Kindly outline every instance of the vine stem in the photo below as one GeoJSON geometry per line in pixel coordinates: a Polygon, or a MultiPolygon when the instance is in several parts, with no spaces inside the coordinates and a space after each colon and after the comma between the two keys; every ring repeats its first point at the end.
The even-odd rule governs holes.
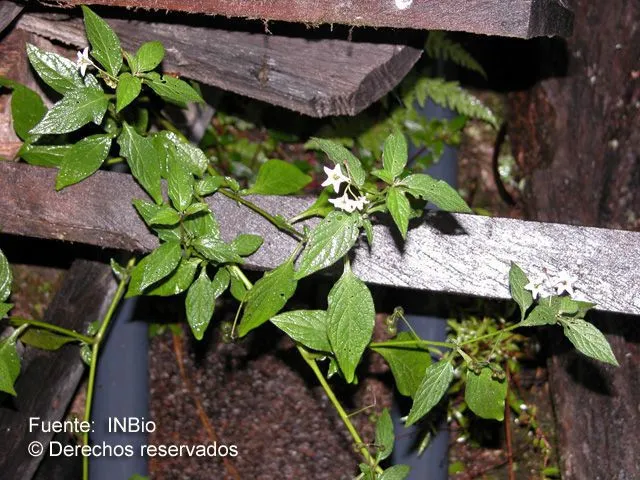
{"type": "Polygon", "coordinates": [[[369,347],[409,347],[434,346],[438,346],[453,349],[500,335],[520,327],[518,323],[497,331],[490,333],[456,344],[448,342],[442,342],[419,339],[421,340],[409,340],[397,341],[377,342],[371,343],[369,347]]]}
{"type": "Polygon", "coordinates": [[[90,345],[94,343],[94,339],[79,333],[73,330],[68,329],[55,325],[44,322],[23,318],[19,318],[13,317],[10,321],[17,324],[45,329],[54,332],[70,337],[90,345]]]}
{"type": "MultiPolygon", "coordinates": [[[[363,456],[370,465],[375,465],[376,463],[368,450],[364,445],[363,441],[348,415],[340,403],[335,394],[317,365],[315,359],[311,358],[305,350],[301,346],[296,346],[302,357],[312,370],[323,388],[327,396],[330,400],[353,439],[356,445],[363,456]]],[[[377,465],[375,470],[382,474],[383,470],[377,465]]]]}
{"type": "MultiPolygon", "coordinates": [[[[114,296],[96,334],[93,338],[91,359],[86,398],[85,403],[84,422],[90,422],[92,404],[95,387],[95,379],[99,354],[101,345],[113,316],[124,294],[126,286],[129,280],[129,273],[121,278],[114,296]]],[[[89,456],[83,456],[83,480],[88,480],[89,476],[89,456]]],[[[82,434],[84,446],[89,444],[89,431],[82,434]]],[[[135,257],[128,262],[126,269],[128,273],[135,264],[135,257]]]]}
{"type": "Polygon", "coordinates": [[[271,223],[277,228],[289,234],[298,240],[302,240],[306,237],[304,234],[296,229],[286,221],[278,219],[257,205],[243,197],[225,188],[218,189],[218,191],[227,197],[245,206],[260,215],[271,223]]]}

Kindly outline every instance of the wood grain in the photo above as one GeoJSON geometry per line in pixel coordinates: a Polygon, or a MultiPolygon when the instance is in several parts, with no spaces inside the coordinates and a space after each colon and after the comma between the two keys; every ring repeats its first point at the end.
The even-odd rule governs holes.
{"type": "MultiPolygon", "coordinates": [[[[39,428],[29,431],[29,417],[39,417],[43,421],[62,421],[85,370],[77,346],[68,345],[53,353],[29,347],[23,357],[21,373],[16,383],[17,396],[10,407],[4,403],[0,409],[0,428],[5,434],[0,437],[0,468],[3,479],[31,479],[44,455],[36,458],[27,454],[27,447],[31,441],[38,441],[47,446],[54,433],[46,433],[39,428]]],[[[43,321],[83,332],[90,322],[103,317],[117,286],[109,265],[77,259],[66,275],[62,286],[47,310],[43,321]]]]}
{"type": "MultiPolygon", "coordinates": [[[[354,270],[364,281],[381,285],[494,298],[509,298],[507,276],[511,261],[517,262],[527,272],[534,273],[546,268],[552,273],[565,269],[580,277],[578,297],[598,303],[599,309],[640,315],[640,233],[459,214],[429,214],[411,229],[406,242],[402,245],[392,228],[380,224],[374,228],[376,238],[372,250],[362,243],[355,251],[354,270]]],[[[132,198],[146,198],[145,194],[129,175],[102,171],[76,185],[59,192],[53,191],[55,170],[0,161],[0,224],[5,232],[18,235],[57,239],[140,252],[149,251],[157,245],[157,239],[145,226],[130,203],[132,198]]],[[[240,233],[258,233],[266,239],[263,247],[246,262],[248,268],[263,270],[275,267],[290,255],[296,244],[293,239],[275,229],[260,216],[220,195],[214,195],[209,202],[219,221],[225,239],[230,240],[240,233]]],[[[250,197],[269,211],[290,217],[304,210],[313,198],[250,197]]]]}
{"type": "MultiPolygon", "coordinates": [[[[232,31],[190,25],[117,19],[107,19],[120,37],[124,48],[134,51],[145,41],[159,40],[167,47],[164,69],[207,84],[316,117],[335,115],[355,115],[379,99],[397,85],[410,70],[421,55],[421,50],[406,45],[367,43],[328,38],[312,40],[303,38],[232,31]]],[[[24,15],[17,25],[22,29],[78,47],[83,47],[87,44],[81,19],[49,13],[24,15]]]]}
{"type": "Polygon", "coordinates": [[[289,0],[248,1],[244,0],[59,0],[59,4],[71,6],[85,3],[90,4],[191,12],[257,19],[276,20],[314,24],[332,23],[365,26],[465,31],[475,33],[525,38],[556,35],[567,36],[571,34],[573,14],[560,0],[520,0],[516,2],[508,0],[386,0],[297,0],[293,2],[289,0]],[[397,7],[407,4],[407,8],[397,7]]]}

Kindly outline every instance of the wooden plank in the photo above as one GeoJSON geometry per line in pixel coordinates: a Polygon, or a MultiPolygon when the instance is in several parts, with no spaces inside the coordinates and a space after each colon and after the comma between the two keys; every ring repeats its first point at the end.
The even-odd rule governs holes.
{"type": "Polygon", "coordinates": [[[71,6],[86,3],[90,4],[180,11],[256,19],[301,22],[314,25],[332,23],[363,26],[463,31],[482,34],[527,38],[554,35],[567,36],[571,34],[573,15],[563,0],[351,0],[272,0],[264,1],[228,0],[62,0],[56,3],[71,6]]]}
{"type": "MultiPolygon", "coordinates": [[[[315,117],[334,115],[355,115],[379,99],[397,85],[410,70],[421,55],[421,50],[403,44],[379,44],[328,38],[311,40],[303,38],[232,31],[183,24],[150,22],[134,20],[108,19],[109,23],[119,35],[125,48],[134,51],[145,41],[159,40],[166,46],[165,71],[178,72],[185,77],[315,117]]],[[[22,29],[78,47],[87,45],[81,19],[48,13],[24,15],[17,25],[22,29]]]]}
{"type": "MultiPolygon", "coordinates": [[[[637,1],[613,0],[605,4],[598,2],[576,2],[576,32],[556,54],[564,57],[565,74],[539,82],[530,90],[511,95],[509,130],[514,156],[527,174],[524,206],[529,216],[542,221],[572,221],[594,226],[640,230],[640,176],[640,110],[638,102],[619,99],[638,99],[639,85],[632,72],[638,69],[638,49],[631,46],[640,45],[640,5],[637,1]],[[565,58],[566,51],[575,53],[565,58]]],[[[589,317],[605,334],[621,367],[615,368],[594,362],[578,354],[559,336],[550,338],[545,350],[552,352],[548,365],[553,405],[558,424],[558,442],[563,480],[602,479],[640,479],[640,457],[637,453],[637,438],[640,425],[638,402],[640,395],[640,333],[628,317],[597,312],[589,317]]],[[[549,64],[556,62],[550,49],[542,49],[532,57],[546,58],[549,64]]]]}
{"type": "MultiPolygon", "coordinates": [[[[45,456],[35,457],[28,455],[27,446],[35,440],[47,446],[54,433],[45,433],[39,428],[29,431],[29,417],[39,417],[44,421],[57,421],[62,419],[84,373],[85,368],[76,346],[66,346],[57,351],[51,352],[28,348],[23,359],[21,374],[16,384],[17,396],[10,407],[3,405],[0,409],[0,431],[5,432],[0,438],[0,470],[4,479],[30,479],[45,456]]],[[[116,284],[109,265],[77,259],[72,265],[59,292],[55,296],[45,315],[44,321],[83,332],[90,322],[99,319],[105,314],[116,288],[116,284]]]]}
{"type": "Polygon", "coordinates": [[[22,12],[24,6],[8,0],[0,0],[0,33],[9,25],[13,22],[16,17],[22,12]]]}
{"type": "MultiPolygon", "coordinates": [[[[374,228],[376,239],[372,250],[362,243],[356,250],[353,266],[356,273],[365,281],[381,285],[495,298],[509,298],[507,275],[511,260],[516,262],[529,272],[539,272],[546,267],[551,273],[564,269],[580,276],[578,298],[594,301],[603,310],[640,315],[640,233],[459,214],[429,214],[411,230],[403,246],[392,229],[380,224],[374,228]]],[[[157,245],[157,238],[147,230],[130,203],[132,198],[146,198],[145,194],[129,175],[102,171],[82,182],[59,192],[54,191],[55,170],[0,161],[0,224],[6,233],[44,238],[50,238],[141,252],[149,251],[157,245]]],[[[241,232],[261,234],[265,239],[263,247],[247,261],[247,268],[263,270],[273,268],[290,255],[296,244],[293,239],[277,231],[263,218],[221,195],[214,195],[209,202],[219,221],[225,239],[230,240],[241,232]]],[[[290,217],[300,212],[313,202],[313,198],[249,197],[269,211],[290,217]]]]}

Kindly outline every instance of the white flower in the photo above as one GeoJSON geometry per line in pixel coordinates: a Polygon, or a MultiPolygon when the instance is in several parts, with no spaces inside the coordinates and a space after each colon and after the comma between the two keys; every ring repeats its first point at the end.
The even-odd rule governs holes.
{"type": "Polygon", "coordinates": [[[333,170],[325,166],[324,171],[328,178],[320,185],[324,187],[332,185],[335,193],[338,193],[340,186],[343,182],[350,183],[350,179],[342,173],[341,168],[338,163],[333,170]]]}
{"type": "Polygon", "coordinates": [[[87,67],[94,66],[93,62],[89,58],[88,54],[89,50],[89,47],[85,47],[83,51],[77,51],[77,60],[76,65],[79,69],[82,76],[84,77],[86,72],[87,67]]]}
{"type": "Polygon", "coordinates": [[[574,295],[574,285],[578,279],[576,277],[565,271],[561,271],[558,275],[554,281],[553,285],[556,289],[558,296],[564,292],[566,292],[570,295],[574,295]]]}
{"type": "Polygon", "coordinates": [[[539,295],[541,298],[548,296],[545,290],[545,286],[547,279],[546,275],[539,275],[528,283],[528,284],[524,286],[524,289],[530,291],[535,300],[539,295]]]}
{"type": "Polygon", "coordinates": [[[357,210],[361,210],[363,209],[365,205],[369,203],[369,200],[365,198],[367,197],[361,196],[353,200],[353,204],[354,203],[357,210]]]}
{"type": "Polygon", "coordinates": [[[342,196],[335,199],[329,199],[329,202],[333,204],[337,208],[346,211],[350,213],[356,210],[362,210],[365,204],[370,202],[363,196],[353,199],[350,198],[346,191],[342,196]]]}
{"type": "Polygon", "coordinates": [[[337,208],[348,212],[352,212],[356,209],[357,205],[354,200],[352,200],[348,195],[346,191],[342,196],[335,199],[329,199],[329,202],[333,204],[337,208]]]}

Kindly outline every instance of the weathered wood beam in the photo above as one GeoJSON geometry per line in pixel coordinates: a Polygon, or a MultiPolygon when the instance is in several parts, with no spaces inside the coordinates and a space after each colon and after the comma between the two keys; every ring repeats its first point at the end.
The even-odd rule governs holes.
{"type": "MultiPolygon", "coordinates": [[[[164,69],[207,84],[316,117],[335,115],[355,115],[379,99],[397,85],[410,70],[421,55],[421,50],[405,45],[365,43],[336,39],[310,39],[232,31],[180,24],[117,19],[108,19],[110,24],[120,37],[124,48],[134,51],[145,41],[160,40],[167,48],[164,69]]],[[[19,28],[78,47],[87,46],[82,19],[49,13],[24,15],[18,23],[19,28]]]]}
{"type": "Polygon", "coordinates": [[[339,0],[278,0],[260,1],[226,0],[59,0],[60,5],[95,4],[113,6],[180,11],[256,19],[301,22],[314,25],[332,23],[363,26],[428,29],[460,31],[484,34],[526,38],[537,36],[571,35],[573,15],[561,0],[352,0],[347,2],[339,0]]]}
{"type": "MultiPolygon", "coordinates": [[[[29,417],[38,417],[44,422],[62,420],[85,370],[85,366],[80,357],[77,346],[64,346],[58,351],[50,352],[33,348],[27,348],[22,364],[21,374],[16,383],[17,396],[10,407],[5,404],[0,410],[0,431],[5,432],[0,438],[0,468],[4,479],[30,479],[46,454],[46,448],[53,436],[53,432],[43,432],[41,428],[29,429],[29,417]],[[38,441],[45,446],[45,454],[38,456],[29,455],[27,448],[32,441],[38,441]]],[[[49,323],[83,332],[90,322],[100,319],[106,312],[117,285],[109,265],[77,259],[67,273],[62,286],[46,312],[44,320],[49,323]]]]}
{"type": "MultiPolygon", "coordinates": [[[[362,243],[356,248],[353,270],[365,281],[381,285],[503,299],[509,298],[507,275],[512,260],[529,272],[539,272],[543,268],[554,271],[565,269],[580,276],[578,297],[598,303],[598,309],[640,315],[640,233],[459,214],[428,215],[412,228],[405,243],[400,242],[393,228],[378,224],[374,229],[376,238],[372,250],[362,243]]],[[[3,232],[18,235],[62,240],[146,253],[157,245],[157,239],[140,220],[131,203],[132,198],[147,198],[145,194],[130,175],[100,171],[83,182],[58,192],[54,190],[56,170],[0,161],[0,226],[3,232]]],[[[257,233],[265,238],[264,246],[245,263],[248,268],[261,270],[273,268],[286,259],[297,245],[293,239],[275,229],[263,218],[221,195],[214,195],[209,202],[220,223],[224,239],[230,240],[240,233],[257,233]]],[[[300,212],[313,202],[313,198],[256,196],[250,198],[269,211],[290,217],[300,212]]]]}

